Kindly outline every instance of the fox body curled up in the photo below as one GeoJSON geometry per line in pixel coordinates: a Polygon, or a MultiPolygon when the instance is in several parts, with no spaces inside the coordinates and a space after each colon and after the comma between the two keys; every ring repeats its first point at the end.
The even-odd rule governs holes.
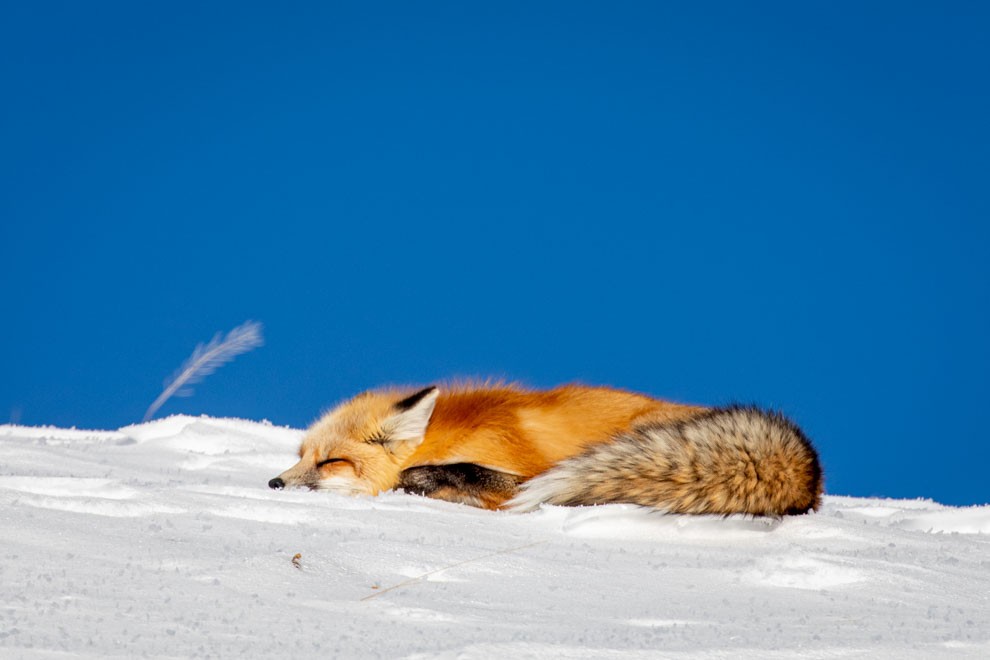
{"type": "Polygon", "coordinates": [[[820,506],[823,477],[815,449],[799,428],[779,414],[750,407],[706,408],[673,403],[612,388],[570,385],[538,392],[509,385],[455,385],[442,393],[436,386],[415,391],[387,389],[363,393],[331,410],[307,431],[299,451],[300,462],[269,482],[272,488],[300,486],[349,494],[373,494],[395,488],[490,509],[530,510],[542,504],[583,505],[624,502],[649,506],[668,513],[781,515],[805,513],[820,506]]]}

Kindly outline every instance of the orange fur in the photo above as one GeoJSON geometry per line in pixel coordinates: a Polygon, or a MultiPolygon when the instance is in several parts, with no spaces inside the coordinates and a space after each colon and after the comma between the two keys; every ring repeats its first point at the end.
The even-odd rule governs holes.
{"type": "Polygon", "coordinates": [[[472,463],[524,477],[535,476],[560,461],[581,452],[590,445],[606,441],[638,422],[655,419],[673,420],[684,419],[705,409],[661,401],[639,394],[606,388],[567,385],[547,391],[529,391],[507,386],[488,389],[456,389],[440,395],[424,440],[403,467],[457,463],[472,463]]]}
{"type": "Polygon", "coordinates": [[[455,385],[439,393],[425,415],[428,425],[419,439],[389,439],[394,427],[406,423],[413,412],[399,412],[395,405],[411,394],[412,390],[386,389],[362,393],[326,414],[309,429],[300,448],[300,462],[271,481],[288,486],[305,486],[356,494],[373,494],[396,487],[402,470],[418,466],[470,463],[527,479],[543,472],[555,464],[640,423],[649,421],[668,422],[686,419],[703,412],[705,408],[667,402],[639,394],[611,388],[568,385],[545,391],[535,391],[512,385],[495,384],[471,385],[455,385]],[[326,459],[343,459],[320,466],[326,459]]]}

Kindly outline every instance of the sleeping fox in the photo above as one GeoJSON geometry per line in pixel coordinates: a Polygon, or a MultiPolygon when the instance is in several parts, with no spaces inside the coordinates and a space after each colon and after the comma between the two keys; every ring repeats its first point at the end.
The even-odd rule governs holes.
{"type": "Polygon", "coordinates": [[[300,486],[349,494],[373,494],[395,488],[490,509],[532,510],[541,504],[584,505],[623,502],[649,506],[668,513],[781,515],[805,513],[820,506],[823,477],[815,449],[799,428],[779,414],[748,407],[707,408],[673,403],[614,388],[567,385],[539,392],[512,385],[456,385],[443,391],[434,386],[419,390],[385,389],[365,392],[331,410],[307,431],[299,451],[300,462],[269,482],[271,489],[300,486]]]}

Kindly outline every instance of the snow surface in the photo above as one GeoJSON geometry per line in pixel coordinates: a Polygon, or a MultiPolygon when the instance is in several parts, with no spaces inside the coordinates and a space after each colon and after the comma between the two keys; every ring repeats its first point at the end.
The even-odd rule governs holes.
{"type": "Polygon", "coordinates": [[[781,520],[664,516],[631,506],[544,509],[528,514],[490,512],[399,493],[357,499],[321,492],[268,490],[266,481],[293,463],[301,432],[252,421],[177,416],[112,432],[0,426],[0,658],[142,657],[631,658],[990,658],[990,506],[955,508],[927,502],[828,496],[820,513],[781,520]]]}

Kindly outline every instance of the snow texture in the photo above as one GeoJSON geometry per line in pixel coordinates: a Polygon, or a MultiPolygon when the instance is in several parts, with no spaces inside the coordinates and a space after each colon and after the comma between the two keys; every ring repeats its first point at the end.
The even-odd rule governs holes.
{"type": "Polygon", "coordinates": [[[490,512],[399,493],[360,498],[310,491],[270,491],[265,482],[293,463],[301,431],[246,421],[176,416],[111,432],[0,426],[0,658],[190,657],[579,658],[990,658],[990,507],[950,508],[925,500],[906,501],[828,496],[820,513],[781,520],[669,516],[626,505],[579,508],[546,507],[530,514],[490,512]]]}

